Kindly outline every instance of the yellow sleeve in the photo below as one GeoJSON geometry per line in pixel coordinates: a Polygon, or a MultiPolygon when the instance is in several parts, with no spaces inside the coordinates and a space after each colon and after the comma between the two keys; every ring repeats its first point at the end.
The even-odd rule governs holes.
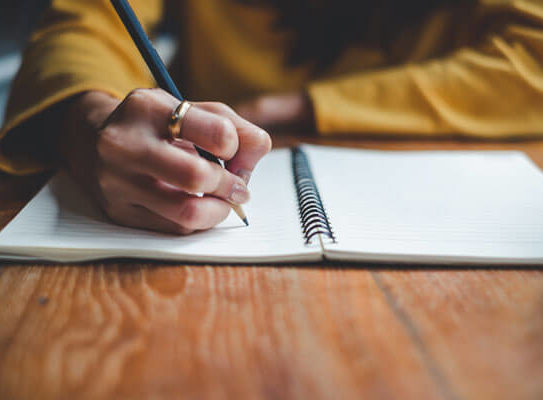
{"type": "MultiPolygon", "coordinates": [[[[0,169],[8,173],[21,174],[37,172],[47,167],[23,154],[13,155],[4,154],[2,143],[3,139],[13,131],[18,126],[49,107],[75,94],[90,90],[100,90],[122,99],[133,88],[154,86],[154,82],[134,45],[108,0],[53,0],[39,27],[33,34],[25,51],[22,66],[13,84],[4,126],[0,132],[0,169]]],[[[159,20],[162,12],[162,0],[131,0],[131,4],[146,30],[150,31],[159,20]]]]}
{"type": "Polygon", "coordinates": [[[508,3],[503,11],[515,16],[509,20],[524,21],[523,23],[509,23],[494,33],[487,34],[478,46],[462,48],[444,58],[367,73],[362,73],[323,82],[314,82],[308,89],[314,105],[317,129],[322,134],[389,134],[409,136],[413,135],[435,137],[455,134],[474,137],[495,139],[508,137],[543,136],[543,7],[540,0],[515,2],[504,0],[502,4],[508,3]]]}

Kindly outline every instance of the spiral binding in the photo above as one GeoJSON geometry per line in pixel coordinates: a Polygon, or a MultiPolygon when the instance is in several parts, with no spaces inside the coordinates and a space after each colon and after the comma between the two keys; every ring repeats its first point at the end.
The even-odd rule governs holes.
{"type": "Polygon", "coordinates": [[[298,201],[299,214],[302,226],[303,233],[307,244],[311,243],[312,238],[319,234],[327,236],[334,242],[336,241],[331,225],[321,199],[320,194],[313,177],[309,162],[305,153],[301,148],[296,147],[291,150],[293,172],[298,201]]]}

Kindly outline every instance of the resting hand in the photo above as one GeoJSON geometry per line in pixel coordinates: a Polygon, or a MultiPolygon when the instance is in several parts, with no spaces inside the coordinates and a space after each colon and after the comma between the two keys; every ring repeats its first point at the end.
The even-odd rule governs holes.
{"type": "Polygon", "coordinates": [[[314,124],[313,107],[308,95],[300,91],[277,94],[263,95],[251,100],[238,104],[235,108],[239,115],[255,124],[269,129],[284,130],[300,130],[305,132],[314,130],[314,124]]]}
{"type": "Polygon", "coordinates": [[[159,89],[140,89],[129,94],[121,103],[102,92],[89,92],[77,98],[70,107],[70,119],[60,138],[59,147],[73,175],[85,184],[112,220],[126,226],[183,234],[210,228],[225,219],[231,208],[230,202],[237,204],[245,203],[249,197],[246,184],[255,165],[271,149],[271,140],[266,132],[243,119],[226,105],[219,103],[194,103],[184,117],[180,141],[171,140],[168,128],[169,117],[180,101],[159,89]],[[225,169],[200,157],[195,151],[193,143],[227,162],[225,169]],[[205,193],[200,198],[196,193],[205,193]]]}

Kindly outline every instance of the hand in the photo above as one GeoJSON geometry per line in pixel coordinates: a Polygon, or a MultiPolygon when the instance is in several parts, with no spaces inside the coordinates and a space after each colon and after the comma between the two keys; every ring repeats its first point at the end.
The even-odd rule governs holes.
{"type": "Polygon", "coordinates": [[[240,116],[253,123],[259,126],[271,129],[284,129],[309,130],[314,131],[314,123],[313,106],[307,94],[300,91],[280,94],[264,95],[248,101],[241,103],[234,107],[240,116]]]}
{"type": "Polygon", "coordinates": [[[121,103],[102,92],[88,92],[74,100],[68,111],[69,119],[59,141],[60,150],[72,174],[89,189],[112,220],[123,225],[186,235],[196,230],[208,229],[225,219],[232,206],[224,200],[238,204],[247,202],[249,195],[246,184],[255,165],[271,149],[271,140],[266,132],[243,119],[227,106],[219,103],[194,103],[185,116],[180,141],[172,141],[169,136],[168,120],[179,101],[160,89],[139,89],[129,94],[121,103]],[[194,149],[193,143],[228,162],[226,170],[200,157],[194,149]],[[205,193],[199,198],[195,193],[205,193]]]}

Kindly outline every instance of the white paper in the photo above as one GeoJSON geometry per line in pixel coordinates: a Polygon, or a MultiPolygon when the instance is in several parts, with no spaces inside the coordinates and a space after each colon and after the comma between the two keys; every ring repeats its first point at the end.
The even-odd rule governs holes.
{"type": "Polygon", "coordinates": [[[543,173],[521,152],[392,152],[337,149],[308,146],[306,148],[321,195],[337,237],[337,244],[326,245],[326,255],[336,259],[369,259],[437,262],[441,261],[504,262],[543,262],[543,173]]]}
{"type": "Polygon", "coordinates": [[[74,261],[113,257],[138,257],[195,261],[241,262],[298,260],[303,261],[317,260],[321,258],[319,248],[305,246],[297,213],[297,204],[290,165],[290,152],[286,149],[273,152],[263,160],[255,171],[249,187],[253,198],[244,208],[251,224],[247,228],[232,211],[228,219],[213,229],[186,236],[175,236],[122,227],[111,223],[90,199],[65,175],[57,175],[0,234],[0,252],[27,256],[56,261],[74,261]]]}
{"type": "MultiPolygon", "coordinates": [[[[337,241],[333,244],[325,244],[324,256],[338,260],[372,260],[435,263],[543,263],[543,174],[524,154],[516,152],[390,152],[354,150],[304,145],[337,241]]],[[[251,224],[246,228],[233,212],[227,220],[213,229],[187,236],[174,236],[121,227],[110,222],[90,200],[64,175],[56,176],[0,234],[0,257],[16,258],[25,257],[65,262],[114,257],[134,257],[203,262],[275,262],[320,260],[324,254],[318,243],[310,246],[305,245],[299,220],[291,167],[290,150],[275,150],[259,164],[250,185],[253,200],[244,207],[251,224]]]]}

